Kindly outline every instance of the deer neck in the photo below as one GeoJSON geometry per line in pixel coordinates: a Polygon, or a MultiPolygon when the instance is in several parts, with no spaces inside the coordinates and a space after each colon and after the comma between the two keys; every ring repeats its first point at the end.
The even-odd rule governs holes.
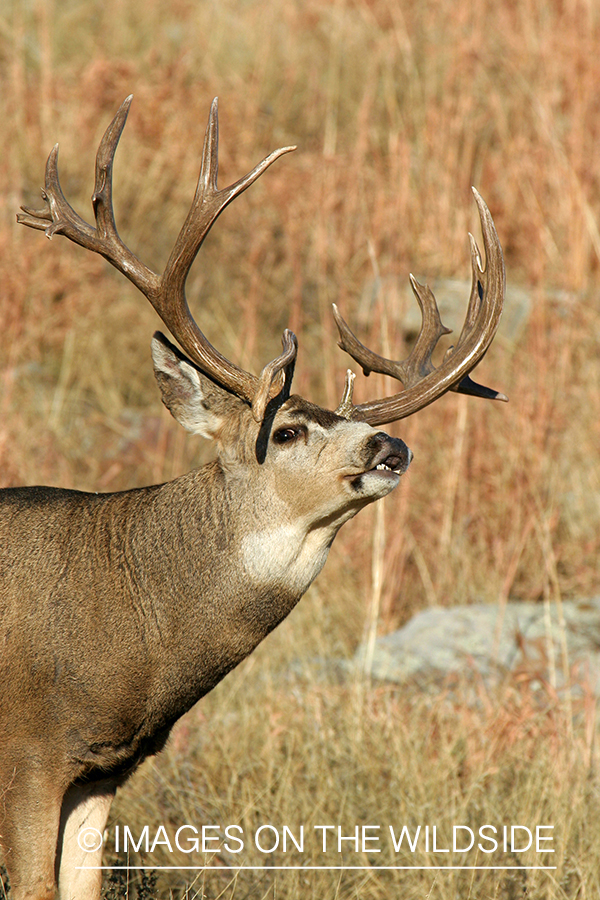
{"type": "Polygon", "coordinates": [[[325,522],[319,527],[289,518],[282,524],[270,527],[257,513],[258,503],[254,504],[246,484],[228,477],[216,461],[155,490],[143,520],[137,522],[129,537],[132,556],[148,559],[140,568],[144,580],[138,585],[138,605],[145,609],[146,627],[159,657],[165,645],[177,647],[177,653],[164,654],[165,661],[176,659],[179,670],[185,669],[191,702],[208,691],[287,616],[324,565],[330,545],[342,522],[325,522]],[[152,603],[145,604],[145,596],[152,597],[152,603]]]}
{"type": "MultiPolygon", "coordinates": [[[[264,495],[258,497],[246,479],[225,473],[217,461],[160,487],[156,493],[152,507],[153,527],[142,526],[138,531],[144,544],[148,544],[149,532],[153,544],[159,543],[171,557],[164,568],[173,573],[172,556],[180,558],[186,565],[177,567],[177,592],[196,599],[204,606],[206,594],[219,593],[229,599],[228,612],[253,604],[253,598],[269,598],[275,605],[281,621],[305,592],[324,565],[332,542],[340,527],[356,510],[336,517],[329,515],[317,522],[314,517],[294,517],[288,509],[274,501],[271,509],[264,495]]],[[[264,612],[269,625],[273,617],[273,610],[264,612]]]]}

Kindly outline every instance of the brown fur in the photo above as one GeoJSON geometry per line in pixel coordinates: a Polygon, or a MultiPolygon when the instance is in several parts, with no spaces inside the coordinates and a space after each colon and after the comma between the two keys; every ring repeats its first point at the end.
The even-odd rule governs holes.
{"type": "Polygon", "coordinates": [[[407,466],[411,455],[402,442],[376,432],[369,425],[348,422],[297,397],[290,398],[262,428],[254,422],[249,407],[205,378],[161,337],[153,346],[157,377],[166,405],[186,428],[216,440],[217,460],[170,483],[116,494],[90,494],[45,487],[7,489],[0,494],[0,836],[15,900],[53,898],[57,869],[60,898],[93,900],[99,896],[99,875],[75,869],[79,863],[100,865],[100,854],[83,854],[77,845],[78,829],[86,822],[102,832],[116,787],[134,771],[139,762],[162,747],[174,722],[243,659],[291,611],[322,566],[339,527],[365,505],[390,491],[399,479],[389,473],[368,472],[376,456],[389,451],[407,466]],[[280,445],[273,439],[282,428],[299,428],[299,438],[280,445]],[[265,441],[264,461],[258,461],[257,441],[265,441]]]}

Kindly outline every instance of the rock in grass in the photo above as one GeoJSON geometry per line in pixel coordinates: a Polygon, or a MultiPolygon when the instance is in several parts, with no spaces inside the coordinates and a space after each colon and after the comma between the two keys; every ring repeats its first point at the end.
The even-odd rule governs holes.
{"type": "MultiPolygon", "coordinates": [[[[478,604],[449,608],[430,608],[415,615],[403,628],[376,641],[370,668],[372,677],[398,683],[412,682],[425,687],[453,675],[479,677],[490,687],[515,674],[540,684],[545,682],[559,690],[575,683],[580,691],[586,687],[600,697],[600,597],[583,601],[565,601],[561,604],[562,615],[556,603],[510,602],[506,604],[478,604]]],[[[364,644],[357,652],[354,663],[357,668],[365,668],[367,648],[364,644]]]]}

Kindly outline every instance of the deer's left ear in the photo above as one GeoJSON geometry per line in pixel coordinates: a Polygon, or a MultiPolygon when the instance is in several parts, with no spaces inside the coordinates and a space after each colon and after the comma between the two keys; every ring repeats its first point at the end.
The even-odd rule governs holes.
{"type": "Polygon", "coordinates": [[[210,439],[218,439],[227,420],[233,415],[239,414],[240,408],[245,405],[241,400],[224,390],[198,371],[192,363],[160,332],[155,332],[151,346],[154,371],[162,396],[162,400],[173,416],[186,430],[210,439]]]}

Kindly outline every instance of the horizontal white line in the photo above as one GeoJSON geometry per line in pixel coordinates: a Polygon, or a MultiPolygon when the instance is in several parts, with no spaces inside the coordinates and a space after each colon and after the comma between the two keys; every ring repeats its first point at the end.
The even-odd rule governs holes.
{"type": "Polygon", "coordinates": [[[158,870],[199,871],[212,870],[224,872],[229,871],[258,871],[275,870],[279,871],[292,870],[363,870],[373,872],[388,870],[493,870],[542,870],[549,871],[556,870],[558,866],[445,866],[441,865],[419,866],[297,866],[293,865],[281,866],[163,866],[149,865],[145,866],[122,865],[120,866],[79,866],[75,869],[104,870],[108,871],[119,870],[131,871],[136,870],[158,870]]]}

